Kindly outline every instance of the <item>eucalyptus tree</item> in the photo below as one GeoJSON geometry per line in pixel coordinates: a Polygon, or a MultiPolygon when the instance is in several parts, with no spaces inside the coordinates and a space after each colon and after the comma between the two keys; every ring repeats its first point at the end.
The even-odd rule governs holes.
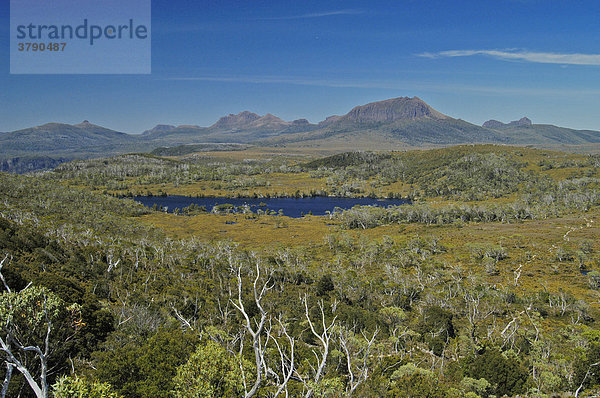
{"type": "Polygon", "coordinates": [[[81,324],[80,306],[76,304],[69,306],[61,299],[46,288],[28,285],[19,292],[11,290],[1,273],[2,268],[9,258],[7,254],[0,263],[0,279],[2,280],[5,290],[0,296],[0,349],[4,354],[7,368],[0,396],[5,397],[8,391],[14,369],[22,374],[37,398],[48,398],[48,374],[50,370],[49,359],[57,343],[53,338],[59,329],[62,338],[69,339],[81,324]],[[64,322],[71,323],[73,333],[67,332],[65,337],[64,322]],[[31,355],[40,362],[36,365],[31,359],[31,355]]]}

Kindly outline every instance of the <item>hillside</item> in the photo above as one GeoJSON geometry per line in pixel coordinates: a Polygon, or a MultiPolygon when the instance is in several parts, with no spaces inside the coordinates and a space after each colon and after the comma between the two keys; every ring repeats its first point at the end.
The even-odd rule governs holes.
{"type": "Polygon", "coordinates": [[[89,123],[87,120],[79,124],[73,125],[58,123],[49,123],[39,126],[6,133],[0,135],[0,141],[1,155],[11,154],[54,153],[85,152],[100,152],[111,148],[115,149],[121,145],[137,142],[133,136],[89,123]]]}
{"type": "Polygon", "coordinates": [[[577,130],[549,125],[540,124],[529,127],[521,127],[513,128],[507,131],[507,135],[512,142],[516,144],[529,144],[533,141],[536,145],[551,144],[582,145],[592,143],[600,143],[600,132],[588,130],[577,130]]]}
{"type": "Polygon", "coordinates": [[[588,130],[578,130],[545,124],[533,124],[529,118],[525,117],[517,121],[513,121],[507,124],[493,120],[485,122],[483,126],[497,131],[501,131],[506,137],[511,144],[522,145],[536,145],[540,146],[549,145],[583,145],[587,144],[600,143],[600,132],[588,130]]]}

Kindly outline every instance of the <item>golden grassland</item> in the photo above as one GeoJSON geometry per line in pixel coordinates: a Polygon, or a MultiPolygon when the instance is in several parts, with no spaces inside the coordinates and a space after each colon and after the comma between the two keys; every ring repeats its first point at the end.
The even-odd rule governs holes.
{"type": "MultiPolygon", "coordinates": [[[[575,254],[583,241],[592,241],[594,252],[600,250],[596,240],[600,233],[600,211],[596,210],[583,216],[579,215],[509,224],[497,223],[474,223],[438,226],[434,225],[412,224],[405,225],[393,224],[366,230],[342,230],[339,224],[324,216],[308,216],[298,219],[276,216],[260,216],[256,219],[250,219],[241,214],[181,216],[163,213],[155,213],[142,217],[142,221],[161,228],[170,236],[180,238],[196,237],[208,241],[229,240],[240,244],[242,248],[270,253],[285,247],[300,248],[310,251],[315,267],[330,259],[331,253],[327,248],[326,237],[332,235],[345,237],[354,243],[355,254],[360,254],[361,248],[359,241],[372,242],[381,241],[386,237],[400,244],[416,237],[436,238],[448,251],[437,258],[448,267],[458,267],[484,276],[484,266],[472,256],[472,245],[487,244],[501,246],[508,252],[508,258],[498,261],[498,275],[485,276],[499,288],[514,283],[516,272],[521,271],[519,286],[525,291],[536,291],[545,290],[555,293],[561,289],[598,306],[598,297],[590,295],[587,278],[581,274],[578,259],[560,262],[556,258],[557,251],[561,248],[575,254]]],[[[597,256],[591,255],[584,260],[587,270],[599,267],[597,256]]],[[[379,263],[373,270],[381,270],[379,263]]]]}
{"type": "Polygon", "coordinates": [[[154,212],[153,214],[142,216],[141,220],[162,229],[172,237],[181,238],[197,237],[202,240],[210,241],[219,240],[231,240],[249,248],[267,250],[275,246],[308,246],[316,244],[322,244],[324,235],[333,231],[333,224],[324,217],[314,216],[307,216],[300,218],[293,218],[282,216],[261,215],[254,218],[250,218],[243,214],[202,214],[191,216],[177,216],[173,214],[154,212]]]}

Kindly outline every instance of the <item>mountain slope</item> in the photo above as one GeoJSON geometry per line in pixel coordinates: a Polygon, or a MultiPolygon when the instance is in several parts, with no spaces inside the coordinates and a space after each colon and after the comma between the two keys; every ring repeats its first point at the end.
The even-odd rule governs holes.
{"type": "Polygon", "coordinates": [[[600,143],[600,132],[587,130],[578,130],[545,124],[533,124],[529,118],[524,117],[519,120],[510,122],[505,124],[496,120],[490,120],[484,123],[483,127],[495,130],[504,135],[510,144],[523,145],[583,145],[593,143],[600,143]]]}
{"type": "Polygon", "coordinates": [[[129,135],[92,124],[87,121],[76,125],[56,123],[51,123],[7,133],[0,135],[0,145],[3,154],[10,153],[33,153],[40,152],[44,153],[88,150],[92,148],[120,145],[134,142],[135,138],[129,135]]]}
{"type": "Polygon", "coordinates": [[[507,128],[502,131],[510,142],[517,145],[581,145],[593,143],[600,143],[600,132],[588,130],[578,130],[544,124],[533,124],[529,126],[515,126],[507,128]]]}
{"type": "Polygon", "coordinates": [[[137,138],[138,140],[154,147],[154,148],[162,146],[171,146],[194,143],[204,142],[203,138],[206,135],[208,128],[194,125],[182,125],[178,126],[158,125],[150,130],[148,130],[137,138]],[[158,126],[164,126],[162,128],[158,126]]]}

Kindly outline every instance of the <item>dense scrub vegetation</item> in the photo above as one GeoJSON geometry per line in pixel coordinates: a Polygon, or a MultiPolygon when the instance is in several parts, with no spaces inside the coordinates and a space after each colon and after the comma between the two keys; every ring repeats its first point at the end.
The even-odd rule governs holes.
{"type": "Polygon", "coordinates": [[[263,160],[253,159],[240,162],[230,162],[208,158],[186,157],[185,161],[159,157],[147,154],[133,154],[107,159],[102,159],[87,161],[77,161],[64,164],[55,169],[53,175],[57,175],[62,179],[71,179],[76,183],[99,187],[103,186],[106,190],[126,193],[134,187],[143,187],[155,184],[170,183],[175,187],[200,181],[218,182],[218,187],[228,191],[249,187],[257,187],[266,185],[264,178],[255,177],[261,174],[279,172],[297,172],[300,168],[288,166],[286,161],[279,159],[272,159],[263,160]]]}
{"type": "MultiPolygon", "coordinates": [[[[65,164],[58,171],[35,176],[0,175],[0,273],[4,281],[0,302],[2,350],[8,365],[3,371],[7,396],[34,396],[35,386],[56,396],[161,397],[293,396],[314,397],[458,397],[594,395],[600,384],[600,335],[598,327],[599,245],[586,234],[598,218],[597,159],[580,155],[546,170],[531,158],[530,150],[475,147],[386,155],[364,154],[342,155],[300,165],[290,161],[223,162],[210,166],[206,159],[193,162],[136,155],[65,164]],[[122,177],[130,189],[141,189],[146,181],[171,181],[178,174],[183,185],[213,173],[259,175],[272,169],[291,174],[308,171],[331,178],[378,185],[404,196],[410,190],[417,204],[388,209],[360,208],[332,213],[328,232],[319,242],[303,246],[243,246],[221,238],[203,242],[192,235],[181,239],[144,221],[154,213],[130,200],[99,193],[122,177]],[[468,235],[463,242],[448,238],[472,225],[482,229],[492,223],[528,223],[547,218],[551,223],[534,226],[547,236],[534,242],[515,235],[483,241],[468,235]],[[583,227],[554,235],[566,216],[579,220],[583,227]],[[535,287],[530,281],[539,277],[566,282],[561,286],[535,287]],[[560,170],[568,174],[546,174],[560,170]]],[[[203,219],[222,220],[227,216],[203,214],[203,219]]],[[[316,216],[305,222],[320,222],[316,216]]]]}

